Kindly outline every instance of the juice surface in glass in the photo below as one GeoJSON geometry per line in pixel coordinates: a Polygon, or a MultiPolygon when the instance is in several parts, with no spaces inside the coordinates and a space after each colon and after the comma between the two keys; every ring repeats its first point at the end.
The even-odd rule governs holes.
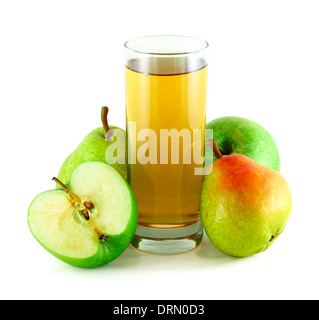
{"type": "Polygon", "coordinates": [[[130,60],[125,67],[126,77],[126,102],[128,145],[136,145],[137,155],[147,142],[157,149],[156,163],[142,164],[138,161],[128,166],[128,181],[136,197],[139,214],[139,225],[154,228],[178,228],[188,226],[198,222],[200,205],[201,188],[203,175],[195,175],[195,168],[202,167],[202,164],[195,163],[193,154],[195,142],[193,130],[200,129],[200,155],[203,156],[204,148],[206,120],[207,66],[203,61],[197,60],[195,69],[189,70],[186,63],[183,70],[178,66],[179,73],[176,73],[176,59],[160,59],[147,66],[140,65],[139,59],[130,60]],[[163,163],[161,156],[161,133],[162,129],[176,130],[180,133],[185,129],[190,132],[191,141],[178,136],[179,146],[172,149],[173,139],[170,135],[168,139],[167,163],[163,163]],[[157,142],[148,137],[143,141],[133,141],[142,129],[152,129],[156,134],[157,142]],[[191,153],[190,162],[183,164],[185,153],[191,153]],[[172,161],[172,153],[177,153],[180,162],[172,161]],[[132,120],[136,125],[136,135],[129,124],[132,120]]]}

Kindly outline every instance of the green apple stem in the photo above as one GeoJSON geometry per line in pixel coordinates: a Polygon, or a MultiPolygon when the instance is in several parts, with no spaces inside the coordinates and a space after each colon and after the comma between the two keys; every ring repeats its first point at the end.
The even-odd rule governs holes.
{"type": "Polygon", "coordinates": [[[69,193],[69,189],[58,179],[55,177],[53,177],[52,180],[54,181],[62,187],[66,192],[67,193],[69,193]]]}
{"type": "Polygon", "coordinates": [[[71,198],[73,201],[73,205],[80,204],[82,203],[81,199],[77,196],[75,194],[71,193],[69,188],[64,185],[60,180],[55,177],[54,176],[52,180],[54,181],[62,187],[65,191],[71,198]]]}
{"type": "Polygon", "coordinates": [[[105,106],[106,107],[102,107],[101,114],[101,118],[103,125],[104,130],[106,134],[106,139],[109,140],[112,136],[112,131],[109,126],[108,121],[108,116],[109,108],[105,106]]]}
{"type": "Polygon", "coordinates": [[[214,154],[215,155],[217,159],[219,159],[223,157],[222,153],[221,153],[219,148],[216,143],[214,139],[212,139],[208,141],[207,146],[209,147],[213,150],[214,154]]]}

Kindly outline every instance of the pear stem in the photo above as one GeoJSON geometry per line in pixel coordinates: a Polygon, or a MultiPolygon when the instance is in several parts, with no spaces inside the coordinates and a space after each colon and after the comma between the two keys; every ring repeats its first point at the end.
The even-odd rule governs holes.
{"type": "Polygon", "coordinates": [[[108,122],[108,116],[109,108],[105,106],[103,106],[101,112],[101,118],[104,130],[106,134],[106,139],[109,140],[112,136],[112,131],[110,129],[108,122]]]}
{"type": "Polygon", "coordinates": [[[213,151],[216,158],[219,159],[223,157],[222,153],[221,153],[219,148],[216,143],[214,139],[212,139],[208,141],[207,146],[211,147],[211,148],[213,151]]]}

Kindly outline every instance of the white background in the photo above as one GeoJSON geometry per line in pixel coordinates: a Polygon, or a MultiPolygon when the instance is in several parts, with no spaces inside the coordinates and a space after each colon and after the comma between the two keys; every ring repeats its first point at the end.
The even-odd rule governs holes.
{"type": "Polygon", "coordinates": [[[170,0],[152,1],[59,1],[8,1],[0,3],[0,61],[1,181],[0,244],[1,248],[0,279],[0,298],[5,299],[318,299],[319,271],[318,243],[319,225],[318,123],[319,89],[319,2],[303,0],[233,1],[170,0]],[[100,109],[102,105],[110,106],[110,123],[125,128],[125,112],[123,46],[126,40],[140,35],[169,34],[188,35],[206,39],[210,44],[210,54],[207,120],[226,115],[244,116],[261,124],[274,136],[281,153],[281,172],[290,185],[293,197],[293,213],[285,231],[268,251],[253,257],[244,259],[231,258],[221,253],[206,239],[203,248],[199,252],[173,257],[154,257],[140,255],[129,249],[117,260],[99,269],[83,270],[66,265],[47,253],[33,238],[27,226],[27,209],[33,198],[40,192],[54,188],[51,178],[56,175],[63,161],[92,129],[100,126],[100,109]]]}

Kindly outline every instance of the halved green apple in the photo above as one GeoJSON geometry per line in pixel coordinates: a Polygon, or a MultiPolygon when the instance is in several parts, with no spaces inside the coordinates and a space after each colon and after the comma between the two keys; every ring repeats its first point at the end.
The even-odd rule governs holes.
{"type": "Polygon", "coordinates": [[[99,267],[113,260],[123,253],[132,240],[136,229],[138,216],[135,198],[128,184],[114,168],[104,163],[94,161],[82,163],[73,172],[68,187],[57,179],[53,178],[62,188],[45,192],[37,196],[29,206],[28,223],[32,234],[43,247],[57,258],[71,265],[86,268],[99,267]]]}

